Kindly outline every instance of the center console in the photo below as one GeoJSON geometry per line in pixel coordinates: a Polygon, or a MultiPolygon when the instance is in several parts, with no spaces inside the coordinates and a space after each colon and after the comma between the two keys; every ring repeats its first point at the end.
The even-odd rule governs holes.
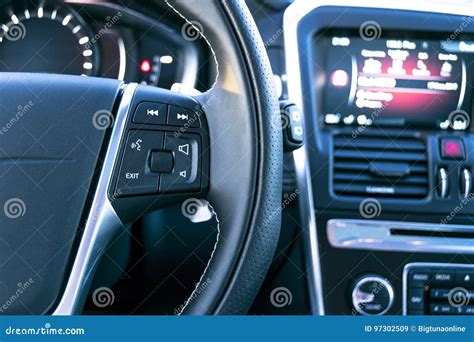
{"type": "Polygon", "coordinates": [[[312,189],[311,198],[314,235],[311,250],[314,273],[312,279],[316,299],[324,303],[319,313],[334,314],[474,314],[468,303],[474,288],[471,282],[474,259],[472,216],[474,212],[472,180],[474,160],[473,90],[474,78],[474,25],[465,17],[447,6],[434,6],[431,13],[414,3],[412,11],[402,8],[344,7],[337,1],[310,1],[305,4],[292,4],[285,14],[285,43],[289,98],[301,107],[305,118],[306,150],[301,163],[307,163],[307,179],[312,189]],[[457,308],[452,300],[464,295],[468,300],[457,308]],[[427,277],[423,280],[419,279],[422,273],[427,277]]]}

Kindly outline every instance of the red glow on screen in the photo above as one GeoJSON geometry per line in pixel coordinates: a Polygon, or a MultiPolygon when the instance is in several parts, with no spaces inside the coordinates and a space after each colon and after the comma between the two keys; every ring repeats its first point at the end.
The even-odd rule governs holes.
{"type": "Polygon", "coordinates": [[[349,81],[349,76],[347,72],[343,70],[337,70],[333,72],[331,76],[331,83],[336,87],[344,87],[348,85],[349,81]]]}
{"type": "Polygon", "coordinates": [[[149,60],[144,60],[141,62],[140,69],[141,71],[145,73],[147,73],[151,71],[151,64],[149,60]]]}

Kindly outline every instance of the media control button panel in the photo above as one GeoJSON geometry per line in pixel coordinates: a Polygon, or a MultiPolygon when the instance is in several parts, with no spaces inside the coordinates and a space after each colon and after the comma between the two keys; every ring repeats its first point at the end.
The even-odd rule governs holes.
{"type": "Polygon", "coordinates": [[[204,114],[198,103],[190,97],[154,88],[139,86],[134,98],[125,131],[125,135],[122,139],[120,159],[117,163],[115,174],[116,178],[112,196],[119,198],[124,197],[163,194],[174,194],[199,193],[206,190],[208,181],[202,177],[208,174],[209,162],[209,139],[204,114]]]}
{"type": "Polygon", "coordinates": [[[405,296],[404,309],[404,313],[410,315],[470,315],[474,314],[474,265],[466,265],[458,264],[454,265],[446,264],[410,264],[405,267],[404,276],[404,292],[405,296]]]}

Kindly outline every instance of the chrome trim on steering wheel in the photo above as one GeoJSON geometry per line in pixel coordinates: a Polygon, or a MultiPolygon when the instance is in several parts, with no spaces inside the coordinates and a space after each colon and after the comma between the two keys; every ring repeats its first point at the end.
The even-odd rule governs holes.
{"type": "Polygon", "coordinates": [[[138,84],[130,84],[125,87],[116,118],[97,187],[75,259],[64,293],[53,315],[68,315],[79,314],[87,297],[95,269],[107,245],[119,231],[124,228],[108,197],[108,192],[115,163],[117,159],[120,145],[133,97],[138,84]]]}

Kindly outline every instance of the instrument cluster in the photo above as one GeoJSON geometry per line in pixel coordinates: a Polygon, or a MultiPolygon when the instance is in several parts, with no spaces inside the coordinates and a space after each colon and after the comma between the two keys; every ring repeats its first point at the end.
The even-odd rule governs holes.
{"type": "Polygon", "coordinates": [[[209,75],[207,46],[199,34],[189,35],[188,28],[176,17],[169,13],[151,7],[150,3],[138,1],[127,7],[119,3],[96,1],[57,1],[49,0],[25,1],[11,0],[2,3],[0,9],[0,72],[25,72],[54,73],[111,78],[170,89],[175,85],[201,90],[207,90],[209,75]]]}

